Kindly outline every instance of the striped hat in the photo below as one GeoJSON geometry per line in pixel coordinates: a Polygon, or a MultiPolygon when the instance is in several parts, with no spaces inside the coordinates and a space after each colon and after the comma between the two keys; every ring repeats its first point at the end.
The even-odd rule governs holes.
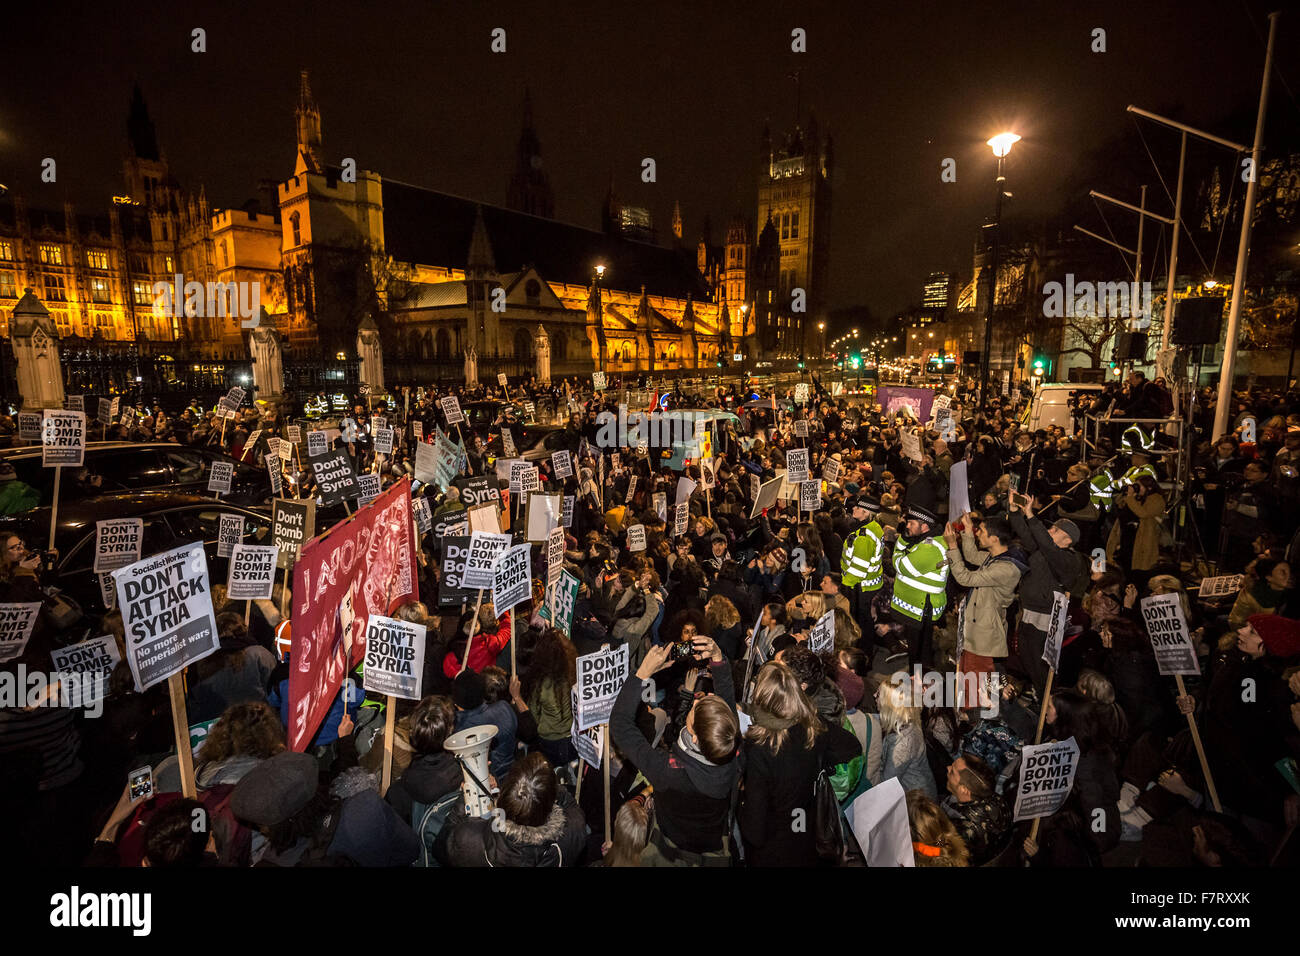
{"type": "Polygon", "coordinates": [[[938,517],[927,509],[915,504],[908,505],[908,508],[904,520],[915,520],[934,526],[938,524],[938,517]]]}

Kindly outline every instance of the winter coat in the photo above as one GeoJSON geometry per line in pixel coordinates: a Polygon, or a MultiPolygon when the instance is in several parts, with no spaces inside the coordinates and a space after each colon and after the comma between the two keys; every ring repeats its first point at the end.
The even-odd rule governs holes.
{"type": "MultiPolygon", "coordinates": [[[[1118,499],[1117,510],[1126,509],[1138,517],[1139,522],[1129,563],[1131,570],[1150,570],[1159,559],[1160,519],[1165,510],[1166,502],[1161,494],[1153,492],[1142,503],[1126,495],[1118,499]]],[[[1121,543],[1123,515],[1113,524],[1107,544],[1107,558],[1113,561],[1121,543]]]]}
{"type": "Polygon", "coordinates": [[[882,764],[878,779],[871,781],[875,786],[892,777],[897,777],[904,790],[920,789],[932,800],[937,799],[937,785],[929,764],[923,732],[918,724],[908,723],[896,731],[887,734],[883,743],[882,764]]]}
{"type": "MultiPolygon", "coordinates": [[[[498,628],[495,634],[476,633],[470,645],[468,669],[480,673],[487,667],[495,663],[498,655],[509,643],[511,636],[511,612],[507,611],[498,619],[498,628]]],[[[446,655],[443,662],[444,675],[452,680],[461,672],[461,659],[453,652],[446,655]]]]}
{"type": "MultiPolygon", "coordinates": [[[[610,719],[610,730],[614,744],[655,788],[655,819],[663,834],[679,849],[701,854],[721,849],[731,805],[731,799],[740,775],[740,761],[735,757],[721,765],[709,763],[685,752],[678,740],[666,751],[653,748],[637,726],[635,719],[646,683],[634,675],[624,685],[615,703],[610,719]]],[[[730,661],[709,664],[715,694],[735,710],[735,700],[730,661]]]]}
{"type": "Polygon", "coordinates": [[[527,700],[529,709],[536,719],[538,736],[549,741],[569,739],[572,722],[571,702],[567,687],[559,687],[554,681],[547,679],[534,690],[527,700]]]}
{"type": "Polygon", "coordinates": [[[960,539],[961,554],[954,548],[947,549],[950,576],[959,584],[970,589],[961,618],[964,622],[963,648],[970,653],[987,657],[1004,657],[1008,655],[1007,638],[1007,609],[1016,599],[1018,586],[1028,567],[1024,554],[1017,549],[1011,549],[998,557],[977,549],[972,531],[967,527],[960,539]]]}
{"type": "Polygon", "coordinates": [[[457,711],[455,727],[458,731],[482,725],[492,725],[497,727],[497,735],[492,739],[489,760],[490,772],[502,782],[513,764],[516,747],[517,719],[513,708],[505,700],[492,703],[484,703],[469,711],[457,711]]]}
{"type": "Polygon", "coordinates": [[[807,733],[802,725],[794,725],[789,729],[786,740],[780,751],[774,754],[769,745],[745,741],[745,786],[737,817],[749,865],[761,867],[778,866],[807,867],[817,865],[816,833],[811,816],[814,811],[814,785],[820,771],[862,756],[862,749],[853,735],[839,727],[832,729],[824,725],[810,748],[807,744],[807,733]],[[808,826],[796,827],[790,824],[800,809],[808,826]]]}
{"type": "Polygon", "coordinates": [[[586,820],[569,791],[559,788],[554,806],[545,822],[535,827],[524,826],[507,819],[498,825],[494,819],[466,818],[463,807],[458,805],[451,811],[433,847],[434,856],[442,865],[450,867],[553,867],[577,866],[586,842],[586,820]]]}
{"type": "Polygon", "coordinates": [[[1027,519],[1020,512],[1012,512],[1010,519],[1012,528],[1028,555],[1028,570],[1023,576],[1020,588],[1020,602],[1023,610],[1049,615],[1053,606],[1053,591],[1069,593],[1087,565],[1084,556],[1071,548],[1060,548],[1051,538],[1046,527],[1039,518],[1027,519]]]}
{"type": "Polygon", "coordinates": [[[418,755],[399,778],[393,781],[385,797],[387,801],[402,819],[413,825],[412,812],[415,803],[432,804],[448,794],[461,788],[463,774],[457,761],[451,753],[442,752],[418,755]]]}

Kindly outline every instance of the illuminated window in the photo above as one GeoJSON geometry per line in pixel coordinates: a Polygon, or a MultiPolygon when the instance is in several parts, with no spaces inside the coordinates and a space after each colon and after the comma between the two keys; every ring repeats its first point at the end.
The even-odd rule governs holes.
{"type": "Polygon", "coordinates": [[[791,228],[791,238],[795,239],[799,238],[799,213],[797,209],[792,215],[791,228]]]}
{"type": "Polygon", "coordinates": [[[108,280],[96,277],[90,278],[91,294],[91,299],[95,302],[106,303],[111,301],[109,285],[108,280]]]}
{"type": "Polygon", "coordinates": [[[42,264],[55,265],[63,265],[63,258],[61,246],[53,244],[39,244],[39,259],[42,264]]]}
{"type": "Polygon", "coordinates": [[[95,312],[94,317],[95,325],[101,329],[110,328],[113,324],[111,313],[103,312],[95,312]]]}
{"type": "Polygon", "coordinates": [[[5,240],[0,240],[0,261],[13,261],[14,259],[12,242],[5,240]]]}
{"type": "Polygon", "coordinates": [[[294,247],[302,245],[300,227],[300,213],[294,212],[290,217],[290,222],[292,230],[293,242],[294,247]]]}
{"type": "Polygon", "coordinates": [[[15,275],[12,271],[0,271],[0,298],[17,298],[15,275]]]}
{"type": "Polygon", "coordinates": [[[51,311],[51,315],[55,322],[60,335],[67,335],[72,333],[68,324],[69,318],[67,311],[51,311]]]}
{"type": "Polygon", "coordinates": [[[154,299],[152,285],[147,282],[137,281],[132,283],[132,297],[134,304],[144,306],[152,306],[154,299]]]}
{"type": "Polygon", "coordinates": [[[164,259],[165,267],[164,271],[168,274],[173,274],[173,260],[171,256],[165,256],[164,259]]]}
{"type": "Polygon", "coordinates": [[[108,252],[104,251],[91,250],[87,252],[87,263],[90,268],[100,270],[107,270],[109,266],[108,252]]]}
{"type": "Polygon", "coordinates": [[[229,251],[226,243],[222,242],[220,245],[222,260],[222,268],[224,269],[229,267],[229,251]]]}
{"type": "Polygon", "coordinates": [[[785,240],[790,238],[790,214],[785,213],[780,216],[781,224],[781,239],[785,240]]]}
{"type": "Polygon", "coordinates": [[[63,276],[58,274],[46,273],[43,277],[44,281],[45,297],[47,300],[58,301],[67,301],[67,296],[63,276]]]}

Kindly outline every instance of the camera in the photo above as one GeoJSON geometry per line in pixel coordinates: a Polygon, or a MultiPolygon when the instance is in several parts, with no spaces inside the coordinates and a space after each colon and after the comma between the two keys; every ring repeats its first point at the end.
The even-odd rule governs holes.
{"type": "Polygon", "coordinates": [[[669,656],[671,660],[678,661],[691,658],[695,650],[691,639],[686,639],[678,642],[672,645],[671,651],[669,656]]]}

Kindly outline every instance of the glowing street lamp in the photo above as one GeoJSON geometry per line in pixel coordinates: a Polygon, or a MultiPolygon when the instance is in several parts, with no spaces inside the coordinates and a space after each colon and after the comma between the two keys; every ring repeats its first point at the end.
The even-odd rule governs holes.
{"type": "Polygon", "coordinates": [[[1020,135],[1010,132],[1003,132],[993,137],[986,142],[991,147],[995,156],[999,159],[1003,159],[1010,151],[1013,145],[1021,139],[1020,135]]]}
{"type": "Polygon", "coordinates": [[[991,261],[988,302],[986,313],[986,321],[979,387],[979,401],[982,406],[986,386],[990,373],[992,331],[996,296],[1001,208],[1004,190],[1003,162],[1013,145],[1022,138],[1017,134],[1008,131],[996,135],[987,141],[997,160],[996,197],[990,260],[991,261]]]}

